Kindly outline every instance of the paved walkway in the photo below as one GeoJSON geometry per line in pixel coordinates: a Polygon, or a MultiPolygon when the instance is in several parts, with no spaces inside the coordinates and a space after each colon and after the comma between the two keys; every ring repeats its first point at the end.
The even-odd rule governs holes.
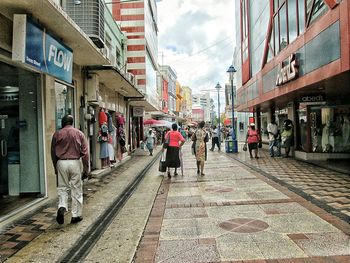
{"type": "MultiPolygon", "coordinates": [[[[350,226],[344,221],[332,215],[265,176],[272,174],[287,181],[297,187],[304,187],[303,180],[307,181],[309,185],[326,184],[317,180],[313,183],[309,175],[317,175],[320,180],[332,180],[331,176],[339,176],[343,180],[347,181],[346,177],[292,160],[270,160],[265,156],[257,160],[245,160],[254,168],[269,170],[261,174],[224,153],[210,152],[205,167],[205,177],[197,176],[194,157],[190,155],[190,149],[188,145],[184,149],[184,157],[185,175],[164,179],[155,202],[134,260],[138,262],[187,263],[196,262],[249,262],[302,262],[350,262],[350,226]]],[[[342,185],[345,191],[349,191],[349,185],[342,185]]]]}
{"type": "Polygon", "coordinates": [[[260,157],[258,160],[250,158],[248,152],[241,151],[237,154],[227,154],[227,156],[242,161],[258,172],[286,187],[290,190],[298,194],[334,215],[342,219],[350,224],[350,171],[346,174],[334,171],[290,158],[289,159],[281,158],[271,158],[268,154],[268,150],[263,150],[259,152],[260,157]]]}

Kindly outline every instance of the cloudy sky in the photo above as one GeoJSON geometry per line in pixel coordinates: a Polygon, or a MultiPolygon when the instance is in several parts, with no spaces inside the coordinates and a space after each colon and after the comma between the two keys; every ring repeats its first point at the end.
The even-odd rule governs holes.
{"type": "MultiPolygon", "coordinates": [[[[159,64],[169,65],[176,71],[178,79],[181,85],[188,86],[196,93],[205,90],[214,90],[218,81],[223,88],[228,80],[226,71],[232,63],[235,39],[234,25],[235,21],[234,14],[234,0],[157,0],[159,36],[159,56],[158,60],[159,64]]],[[[210,92],[211,97],[216,101],[217,96],[217,92],[210,92]]],[[[222,91],[221,97],[223,100],[224,94],[222,91]]],[[[225,102],[220,99],[221,103],[225,102]]]]}

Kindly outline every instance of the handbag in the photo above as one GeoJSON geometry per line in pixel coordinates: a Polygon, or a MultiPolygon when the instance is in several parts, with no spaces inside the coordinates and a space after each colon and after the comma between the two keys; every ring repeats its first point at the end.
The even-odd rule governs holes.
{"type": "Polygon", "coordinates": [[[164,156],[164,154],[162,154],[159,164],[159,172],[166,172],[167,167],[166,166],[166,162],[164,156]]]}
{"type": "Polygon", "coordinates": [[[247,151],[247,144],[246,142],[243,146],[243,151],[247,151]]]}
{"type": "Polygon", "coordinates": [[[170,132],[167,137],[166,136],[165,140],[163,144],[163,148],[165,149],[169,146],[170,140],[170,132]]]}

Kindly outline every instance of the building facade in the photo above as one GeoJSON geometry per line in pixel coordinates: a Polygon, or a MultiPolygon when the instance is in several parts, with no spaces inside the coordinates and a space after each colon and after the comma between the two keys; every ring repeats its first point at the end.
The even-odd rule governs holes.
{"type": "Polygon", "coordinates": [[[168,90],[167,89],[168,96],[168,100],[167,104],[168,106],[168,110],[170,114],[175,114],[176,108],[176,91],[177,75],[175,71],[169,66],[168,65],[164,65],[160,67],[160,72],[163,76],[167,84],[168,90]]]}
{"type": "Polygon", "coordinates": [[[73,114],[75,127],[83,131],[89,141],[91,158],[91,168],[100,169],[98,134],[98,113],[102,108],[112,114],[114,124],[116,124],[116,113],[124,114],[126,149],[130,150],[131,107],[126,95],[143,99],[143,94],[139,92],[118,66],[124,63],[122,43],[124,36],[118,28],[107,9],[99,7],[98,13],[105,20],[104,29],[97,40],[82,29],[68,13],[67,1],[51,1],[33,0],[29,6],[27,0],[9,1],[0,1],[0,29],[2,33],[0,39],[0,136],[1,144],[0,171],[0,196],[10,196],[13,202],[6,202],[6,214],[0,213],[1,222],[22,209],[30,209],[37,204],[57,196],[56,178],[52,164],[50,144],[53,133],[61,127],[62,117],[66,114],[73,114]],[[100,46],[110,44],[109,53],[100,46]],[[14,11],[21,10],[20,14],[14,11]]]}
{"type": "Polygon", "coordinates": [[[283,1],[269,0],[259,1],[243,0],[238,3],[236,11],[241,20],[238,24],[239,55],[241,61],[238,88],[238,110],[245,110],[253,113],[259,128],[266,134],[266,126],[275,117],[281,129],[284,119],[291,119],[294,125],[295,157],[307,159],[349,158],[350,149],[349,131],[350,127],[350,89],[348,84],[350,76],[349,37],[350,39],[349,24],[350,8],[349,1],[319,0],[283,1]]]}
{"type": "Polygon", "coordinates": [[[199,105],[203,108],[204,114],[204,119],[202,119],[206,122],[211,122],[211,113],[212,109],[211,108],[211,103],[210,94],[211,93],[207,92],[203,94],[194,94],[192,95],[192,99],[193,105],[199,105]]]}
{"type": "Polygon", "coordinates": [[[158,53],[158,37],[157,14],[156,0],[144,0],[136,1],[123,0],[119,1],[113,1],[111,2],[114,18],[117,22],[127,38],[127,71],[135,76],[135,86],[144,93],[147,101],[150,105],[146,105],[146,111],[158,110],[160,107],[160,94],[158,94],[157,85],[157,79],[158,65],[157,61],[158,53]]]}

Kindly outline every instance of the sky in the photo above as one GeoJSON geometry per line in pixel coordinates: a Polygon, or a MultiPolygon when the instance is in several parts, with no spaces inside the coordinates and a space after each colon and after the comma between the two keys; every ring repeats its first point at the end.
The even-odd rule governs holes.
{"type": "Polygon", "coordinates": [[[235,36],[234,25],[235,21],[234,0],[157,0],[158,24],[159,31],[158,38],[158,48],[159,50],[158,63],[171,66],[177,74],[177,79],[182,86],[189,86],[192,90],[194,94],[206,90],[210,90],[210,95],[214,100],[217,108],[217,94],[215,87],[218,81],[223,88],[220,96],[221,110],[224,106],[224,87],[228,80],[226,71],[232,63],[235,41],[235,36]]]}

